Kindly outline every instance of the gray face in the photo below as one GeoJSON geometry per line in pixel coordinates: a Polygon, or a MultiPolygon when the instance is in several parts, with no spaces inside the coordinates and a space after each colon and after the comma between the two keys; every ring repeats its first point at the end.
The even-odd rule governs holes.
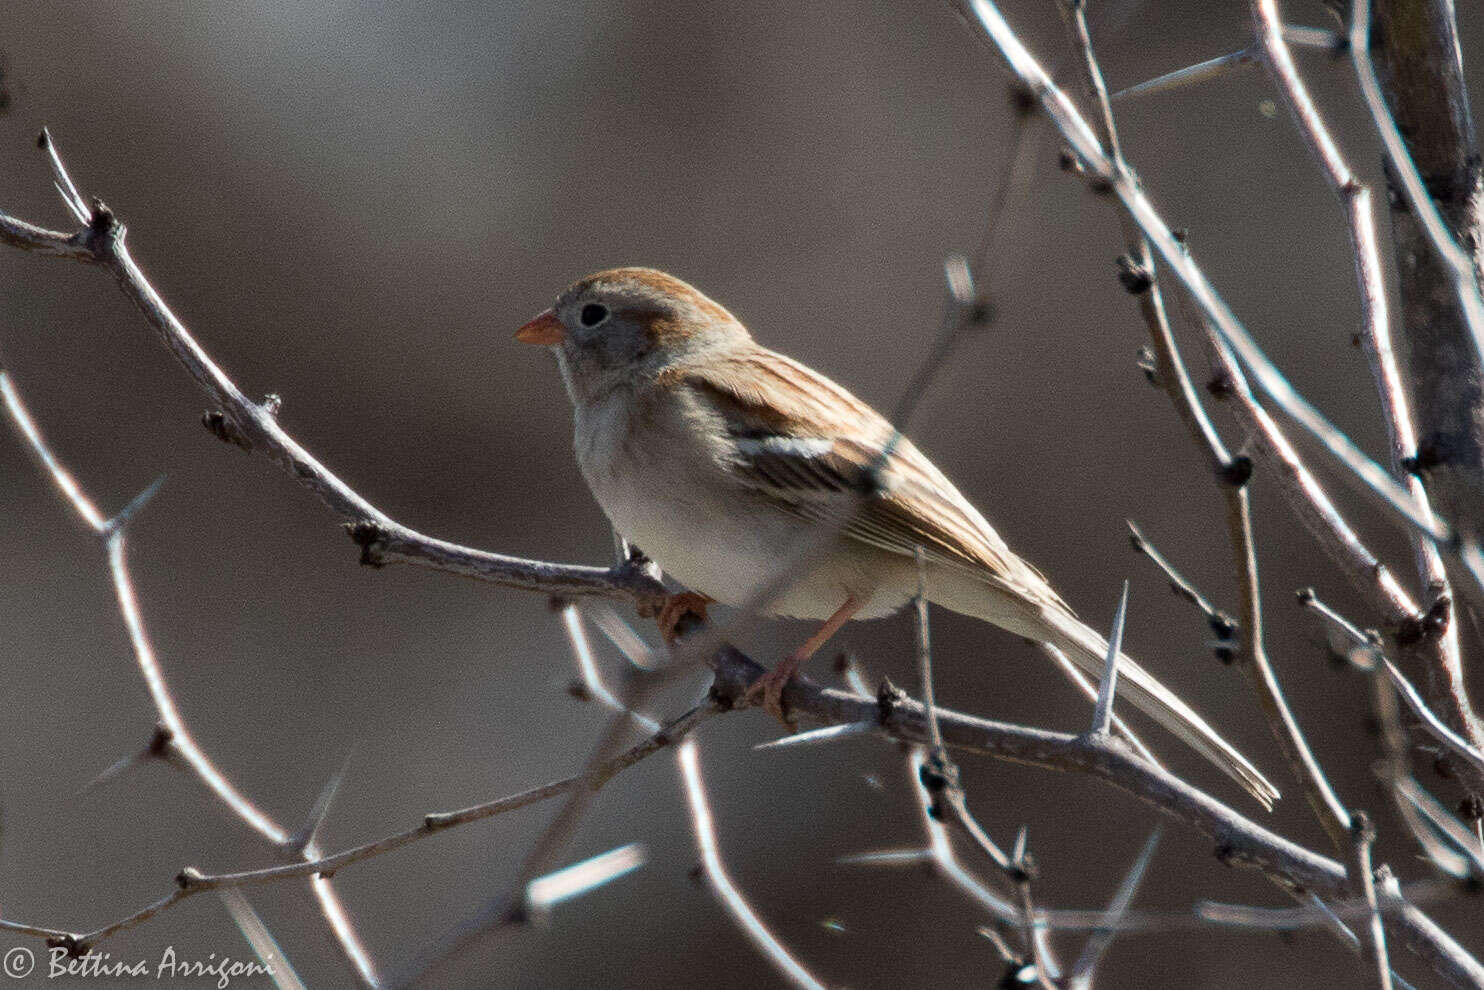
{"type": "Polygon", "coordinates": [[[602,283],[577,285],[564,293],[555,306],[555,313],[568,332],[559,351],[574,370],[597,374],[633,367],[649,356],[654,346],[650,330],[656,318],[663,319],[665,306],[660,300],[637,301],[634,293],[602,283]]]}
{"type": "Polygon", "coordinates": [[[695,359],[704,351],[746,345],[751,340],[745,328],[726,310],[684,282],[658,270],[645,268],[615,268],[588,276],[564,291],[550,313],[561,326],[560,340],[553,346],[571,397],[580,404],[605,397],[615,389],[639,387],[668,368],[695,359]]]}

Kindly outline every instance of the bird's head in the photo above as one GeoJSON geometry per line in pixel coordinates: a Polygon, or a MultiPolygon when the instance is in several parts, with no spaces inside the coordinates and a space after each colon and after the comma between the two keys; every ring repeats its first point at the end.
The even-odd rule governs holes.
{"type": "Polygon", "coordinates": [[[676,364],[714,349],[731,347],[751,341],[746,328],[724,308],[682,280],[655,269],[632,267],[601,271],[575,282],[560,295],[555,304],[521,327],[514,336],[522,342],[553,348],[575,400],[584,401],[621,384],[638,385],[676,364]]]}

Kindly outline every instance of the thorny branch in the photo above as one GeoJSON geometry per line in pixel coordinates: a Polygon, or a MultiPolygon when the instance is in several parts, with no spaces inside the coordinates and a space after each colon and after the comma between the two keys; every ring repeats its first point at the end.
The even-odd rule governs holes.
{"type": "MultiPolygon", "coordinates": [[[[1121,261],[1121,279],[1126,289],[1139,300],[1157,359],[1154,378],[1168,396],[1200,452],[1205,456],[1224,496],[1227,529],[1240,595],[1238,667],[1247,675],[1273,733],[1314,810],[1338,851],[1349,847],[1348,814],[1333,793],[1317,759],[1311,751],[1285,699],[1265,651],[1255,540],[1253,535],[1247,482],[1251,474],[1251,461],[1244,455],[1231,455],[1216,432],[1195,391],[1171,331],[1148,243],[1130,217],[1121,211],[1117,214],[1130,252],[1121,261]]],[[[1134,181],[1120,147],[1109,97],[1092,44],[1083,3],[1063,0],[1061,8],[1078,52],[1084,87],[1093,103],[1096,132],[1116,174],[1134,181]]]]}
{"type": "Polygon", "coordinates": [[[1431,536],[1450,559],[1456,559],[1474,578],[1463,591],[1472,597],[1484,597],[1484,553],[1470,540],[1454,543],[1452,530],[1442,521],[1421,513],[1409,493],[1296,391],[1237,318],[1129,172],[1119,167],[1078,110],[1024,45],[992,0],[962,0],[961,4],[1001,54],[1011,72],[1025,85],[1066,141],[1081,168],[1108,185],[1151,246],[1177,276],[1225,343],[1238,355],[1260,389],[1315,438],[1326,452],[1346,468],[1345,478],[1358,482],[1390,516],[1431,536]]]}
{"type": "MultiPolygon", "coordinates": [[[[1422,512],[1431,515],[1427,493],[1414,470],[1418,456],[1418,440],[1407,395],[1392,346],[1391,323],[1369,189],[1352,172],[1309,95],[1291,57],[1274,0],[1254,0],[1253,9],[1258,43],[1275,85],[1319,163],[1327,181],[1345,211],[1361,299],[1362,330],[1359,335],[1370,362],[1390,443],[1393,471],[1398,473],[1422,512]]],[[[1428,688],[1431,700],[1456,728],[1477,744],[1484,734],[1468,698],[1459,651],[1457,622],[1451,612],[1452,593],[1441,556],[1431,541],[1414,533],[1419,574],[1431,605],[1439,608],[1437,640],[1428,663],[1413,671],[1428,688]]]]}
{"type": "MultiPolygon", "coordinates": [[[[75,479],[50,450],[8,373],[0,364],[0,393],[7,415],[51,479],[87,526],[103,538],[114,589],[136,658],[159,719],[154,736],[142,755],[146,758],[161,758],[191,774],[227,807],[228,811],[287,857],[313,859],[320,855],[312,834],[317,823],[312,819],[302,837],[283,828],[239,791],[196,742],[179,711],[147,633],[127,563],[124,532],[128,523],[159,487],[159,480],[111,519],[105,518],[75,479]]],[[[311,879],[311,888],[345,958],[363,985],[377,986],[376,970],[327,876],[305,874],[311,879]]],[[[73,953],[84,954],[101,938],[129,926],[125,924],[80,936],[51,932],[57,942],[73,953]]]]}
{"type": "MultiPolygon", "coordinates": [[[[151,287],[123,245],[123,227],[100,202],[84,203],[48,142],[70,207],[84,228],[72,235],[49,231],[0,214],[0,241],[48,255],[99,264],[111,273],[165,343],[220,408],[208,414],[206,425],[225,440],[262,450],[347,520],[368,564],[410,562],[548,594],[607,597],[652,609],[664,591],[652,575],[638,567],[593,568],[524,560],[453,545],[421,535],[387,518],[317,462],[275,422],[276,401],[251,402],[212,362],[151,287]]],[[[941,737],[941,744],[1044,767],[1100,776],[1214,838],[1223,861],[1257,868],[1284,885],[1329,899],[1346,897],[1346,868],[1266,831],[1101,733],[1077,737],[991,722],[934,707],[930,715],[906,699],[888,696],[875,699],[821,689],[801,680],[788,686],[786,700],[793,711],[831,725],[869,725],[895,738],[922,743],[941,737]]],[[[1263,388],[1399,513],[1433,536],[1447,535],[1441,524],[1424,518],[1410,494],[1377,478],[1373,465],[1287,386],[1170,237],[1138,190],[1117,149],[1108,119],[1112,158],[1098,158],[1097,142],[1072,141],[1081,158],[1124,200],[1149,259],[1146,237],[1185,281],[1225,341],[1238,350],[1263,388]]],[[[1484,970],[1423,914],[1391,890],[1374,890],[1371,917],[1382,919],[1394,935],[1460,986],[1484,983],[1484,970]]],[[[990,3],[975,0],[973,8],[1011,63],[1070,140],[1089,130],[1028,56],[990,3]]],[[[738,704],[763,668],[725,645],[710,658],[720,702],[738,704]]],[[[324,875],[327,859],[221,877],[259,877],[221,885],[234,886],[289,876],[324,875]]],[[[126,922],[135,924],[194,892],[193,887],[212,878],[184,873],[181,889],[126,922]]],[[[69,936],[65,932],[12,924],[7,927],[33,935],[69,936]]],[[[455,823],[430,815],[419,830],[455,823]]],[[[587,783],[592,768],[570,780],[587,783]]]]}
{"type": "Polygon", "coordinates": [[[250,886],[298,878],[329,880],[337,871],[407,846],[455,827],[505,814],[560,795],[599,788],[611,777],[678,742],[719,709],[709,705],[689,711],[635,745],[586,771],[457,811],[427,813],[418,825],[335,853],[315,855],[300,862],[254,870],[212,874],[187,866],[176,878],[176,890],[122,919],[83,934],[0,920],[0,929],[46,938],[81,952],[89,950],[104,940],[144,922],[189,897],[207,891],[250,886]]]}

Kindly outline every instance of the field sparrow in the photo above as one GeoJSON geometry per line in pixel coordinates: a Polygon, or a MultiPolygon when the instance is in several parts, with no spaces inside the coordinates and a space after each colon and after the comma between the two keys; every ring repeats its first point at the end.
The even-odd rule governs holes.
{"type": "MultiPolygon", "coordinates": [[[[1079,621],[1037,570],[1018,557],[938,469],[870,407],[819,373],[760,345],[727,310],[681,280],[651,268],[618,268],[576,281],[551,307],[520,328],[516,339],[553,350],[575,411],[574,447],[582,475],[615,528],[691,592],[674,598],[661,623],[662,631],[683,611],[711,601],[739,605],[752,590],[785,580],[796,548],[822,525],[845,523],[838,536],[759,610],[766,613],[822,621],[818,631],[759,683],[769,709],[779,715],[782,688],[798,666],[848,620],[889,615],[917,594],[921,547],[929,601],[1058,648],[1096,679],[1102,674],[1107,646],[1103,636],[1079,621]]],[[[1121,658],[1119,692],[1269,805],[1278,792],[1250,763],[1175,695],[1127,658],[1121,658]]]]}

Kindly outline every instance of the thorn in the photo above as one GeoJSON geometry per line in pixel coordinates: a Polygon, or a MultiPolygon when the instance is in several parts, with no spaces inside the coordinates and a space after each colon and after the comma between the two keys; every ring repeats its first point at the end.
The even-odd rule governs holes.
{"type": "Polygon", "coordinates": [[[1136,96],[1147,95],[1179,88],[1189,84],[1214,78],[1230,71],[1234,68],[1251,64],[1256,61],[1257,55],[1250,49],[1244,49],[1168,73],[1113,93],[1110,99],[1115,101],[1136,96]]]}
{"type": "Polygon", "coordinates": [[[754,750],[774,749],[836,740],[845,737],[874,732],[878,728],[874,722],[849,722],[793,734],[755,745],[754,750]]]}
{"type": "Polygon", "coordinates": [[[174,733],[162,723],[157,723],[149,741],[143,749],[138,752],[122,757],[79,788],[77,793],[84,793],[109,781],[146,762],[153,760],[170,761],[174,755],[173,742],[174,733]]]}
{"type": "Polygon", "coordinates": [[[344,777],[350,761],[350,754],[346,759],[339,770],[333,775],[322,790],[304,823],[284,841],[283,847],[289,852],[295,855],[302,854],[314,841],[329,812],[332,802],[344,777]]]}
{"type": "Polygon", "coordinates": [[[106,522],[101,535],[107,538],[122,530],[148,503],[158,492],[166,480],[166,475],[162,474],[154,479],[151,484],[133,499],[117,514],[111,519],[106,522]]]}
{"type": "Polygon", "coordinates": [[[1124,631],[1129,593],[1129,581],[1125,579],[1110,636],[1105,666],[1096,701],[1090,733],[1097,735],[1105,735],[1111,730],[1112,712],[1116,690],[1119,658],[1124,631]]]}
{"type": "Polygon", "coordinates": [[[973,276],[968,260],[961,254],[954,253],[948,256],[944,263],[945,277],[950,298],[956,306],[967,308],[975,303],[975,288],[973,276]]]}
{"type": "Polygon", "coordinates": [[[73,183],[57,151],[55,143],[47,129],[43,128],[37,142],[38,148],[47,152],[53,172],[55,186],[64,203],[77,221],[91,226],[92,218],[82,197],[73,183]]]}
{"type": "Polygon", "coordinates": [[[1162,836],[1162,826],[1156,828],[1146,841],[1139,855],[1131,866],[1102,916],[1101,925],[1090,933],[1066,986],[1074,988],[1091,988],[1093,975],[1102,957],[1118,933],[1120,923],[1126,914],[1140,886],[1162,836]]]}

